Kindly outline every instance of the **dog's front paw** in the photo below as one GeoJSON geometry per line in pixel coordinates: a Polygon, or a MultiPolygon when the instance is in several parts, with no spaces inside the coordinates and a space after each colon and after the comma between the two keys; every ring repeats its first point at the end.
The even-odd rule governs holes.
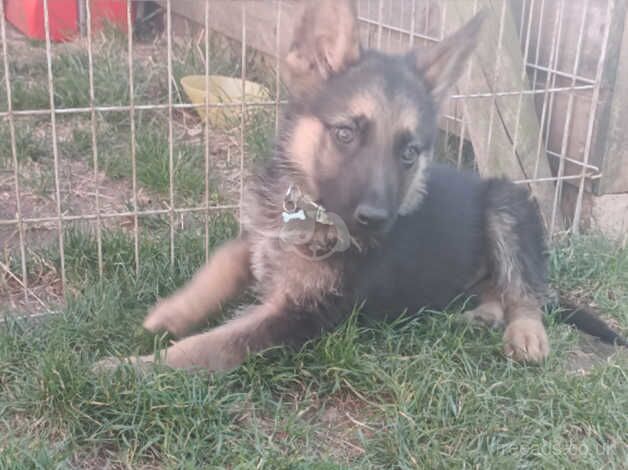
{"type": "Polygon", "coordinates": [[[504,351],[507,356],[517,361],[541,362],[549,355],[549,341],[544,327],[541,320],[533,318],[519,318],[508,324],[504,333],[504,351]]]}
{"type": "Polygon", "coordinates": [[[158,302],[148,314],[143,323],[143,327],[151,333],[168,332],[176,337],[184,336],[187,331],[187,324],[184,319],[184,306],[178,297],[172,297],[158,302]]]}

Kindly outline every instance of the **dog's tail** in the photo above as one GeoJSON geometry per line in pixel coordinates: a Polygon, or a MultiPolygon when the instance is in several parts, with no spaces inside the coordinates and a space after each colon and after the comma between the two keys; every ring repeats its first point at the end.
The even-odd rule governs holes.
{"type": "Polygon", "coordinates": [[[567,301],[561,299],[559,308],[556,309],[554,314],[559,321],[572,325],[578,329],[588,334],[598,338],[605,343],[614,344],[628,347],[628,341],[622,336],[611,328],[589,308],[574,305],[567,301]]]}

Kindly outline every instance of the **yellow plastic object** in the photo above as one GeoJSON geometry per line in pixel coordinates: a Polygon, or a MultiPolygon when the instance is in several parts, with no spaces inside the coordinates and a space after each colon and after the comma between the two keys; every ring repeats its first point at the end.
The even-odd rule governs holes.
{"type": "MultiPolygon", "coordinates": [[[[195,109],[203,121],[207,117],[211,126],[224,128],[237,124],[240,120],[242,97],[242,79],[216,75],[210,75],[208,81],[209,87],[209,93],[206,92],[206,77],[202,75],[191,75],[180,79],[185,92],[192,103],[200,105],[195,109]],[[230,106],[205,108],[205,96],[209,96],[208,105],[223,104],[229,104],[230,106]]],[[[245,102],[255,102],[266,101],[270,99],[270,94],[267,88],[255,82],[245,81],[245,102]]]]}

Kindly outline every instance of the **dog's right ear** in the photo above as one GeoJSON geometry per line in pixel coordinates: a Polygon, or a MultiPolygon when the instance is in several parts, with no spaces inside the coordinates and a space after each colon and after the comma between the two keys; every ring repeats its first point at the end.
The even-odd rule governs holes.
{"type": "Polygon", "coordinates": [[[341,72],[359,60],[361,52],[358,21],[355,6],[353,0],[322,0],[318,1],[307,1],[300,19],[297,23],[294,31],[292,43],[284,64],[284,75],[291,93],[296,94],[301,94],[319,89],[323,82],[333,75],[341,72]]]}
{"type": "Polygon", "coordinates": [[[466,64],[478,43],[483,24],[488,16],[488,11],[482,10],[459,30],[431,48],[427,49],[418,49],[410,55],[415,61],[415,67],[422,77],[428,89],[438,105],[443,102],[451,88],[462,74],[466,64]]]}

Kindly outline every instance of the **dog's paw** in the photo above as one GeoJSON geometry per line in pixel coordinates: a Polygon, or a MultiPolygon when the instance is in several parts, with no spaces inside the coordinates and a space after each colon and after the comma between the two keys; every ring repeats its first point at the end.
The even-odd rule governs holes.
{"type": "Polygon", "coordinates": [[[531,318],[520,318],[510,323],[506,328],[504,335],[504,351],[507,356],[517,361],[540,362],[544,360],[549,354],[549,341],[544,327],[542,323],[539,319],[531,318]]]}
{"type": "Polygon", "coordinates": [[[487,308],[481,305],[480,306],[472,310],[463,313],[464,319],[470,323],[496,329],[503,327],[503,312],[494,308],[487,308]]]}
{"type": "Polygon", "coordinates": [[[168,332],[176,337],[184,336],[187,331],[187,324],[184,320],[184,307],[181,301],[176,297],[172,297],[160,301],[156,304],[146,317],[143,323],[143,327],[151,333],[168,332]]]}

